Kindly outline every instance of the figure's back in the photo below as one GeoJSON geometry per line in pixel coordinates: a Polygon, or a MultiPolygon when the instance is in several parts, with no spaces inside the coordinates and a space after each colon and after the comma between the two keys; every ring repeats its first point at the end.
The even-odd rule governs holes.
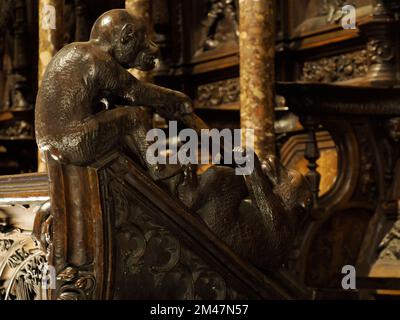
{"type": "Polygon", "coordinates": [[[93,86],[95,74],[95,67],[92,54],[88,48],[90,43],[73,43],[60,50],[48,65],[38,92],[35,117],[36,125],[36,135],[39,140],[48,136],[61,135],[75,121],[79,121],[90,115],[92,98],[96,91],[93,86]]]}

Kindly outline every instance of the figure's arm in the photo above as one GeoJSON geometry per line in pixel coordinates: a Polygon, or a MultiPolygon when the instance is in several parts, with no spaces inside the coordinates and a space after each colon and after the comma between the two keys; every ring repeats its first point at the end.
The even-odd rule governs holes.
{"type": "Polygon", "coordinates": [[[143,106],[151,108],[156,112],[165,117],[172,120],[173,119],[181,120],[182,116],[193,113],[192,103],[191,99],[186,95],[178,91],[169,89],[149,83],[141,81],[137,79],[127,71],[118,65],[116,65],[113,71],[112,92],[124,100],[130,105],[135,106],[143,106]]]}

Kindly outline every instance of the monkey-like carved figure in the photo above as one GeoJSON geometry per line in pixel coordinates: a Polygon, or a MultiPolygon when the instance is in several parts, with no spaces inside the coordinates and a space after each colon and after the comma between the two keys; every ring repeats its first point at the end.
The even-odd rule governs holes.
{"type": "Polygon", "coordinates": [[[36,137],[40,149],[49,152],[53,158],[64,163],[83,166],[92,163],[109,151],[115,149],[124,141],[151,176],[162,181],[162,185],[192,211],[197,212],[207,225],[239,255],[260,267],[278,266],[283,262],[294,235],[296,228],[303,217],[304,209],[308,206],[311,195],[304,179],[299,173],[285,169],[273,155],[261,163],[255,155],[254,172],[245,178],[235,175],[235,170],[229,167],[213,166],[200,175],[186,167],[167,165],[160,169],[147,163],[145,155],[147,150],[145,121],[141,117],[141,106],[149,107],[169,119],[179,120],[189,127],[198,128],[200,120],[192,113],[192,101],[182,93],[137,80],[125,69],[130,68],[149,70],[154,68],[157,48],[148,38],[144,24],[140,19],[129,15],[126,10],[112,10],[102,15],[95,23],[91,33],[90,41],[82,43],[73,43],[63,48],[52,60],[47,68],[38,94],[36,106],[36,137]],[[114,107],[118,105],[128,105],[128,107],[114,107]]]}
{"type": "Polygon", "coordinates": [[[37,142],[40,149],[48,151],[52,157],[66,163],[85,165],[91,163],[108,151],[114,149],[121,140],[138,122],[138,109],[127,107],[102,111],[100,106],[115,104],[134,106],[145,106],[153,108],[162,115],[179,119],[191,112],[191,100],[182,93],[137,80],[125,69],[132,68],[148,71],[154,68],[158,50],[157,46],[148,38],[145,25],[139,18],[130,15],[123,9],[106,12],[94,23],[89,42],[73,43],[61,49],[48,65],[37,96],[35,117],[37,142]]]}

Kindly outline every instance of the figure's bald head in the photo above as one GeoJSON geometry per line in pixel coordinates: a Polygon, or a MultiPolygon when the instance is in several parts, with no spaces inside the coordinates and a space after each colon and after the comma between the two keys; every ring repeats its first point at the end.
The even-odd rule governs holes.
{"type": "Polygon", "coordinates": [[[145,22],[140,18],[129,14],[127,10],[123,9],[115,9],[106,12],[97,19],[93,26],[90,37],[91,40],[102,45],[107,45],[110,49],[109,53],[122,65],[127,68],[136,68],[147,71],[154,68],[154,60],[158,54],[158,49],[154,43],[148,39],[148,35],[145,22]]]}
{"type": "Polygon", "coordinates": [[[115,9],[106,12],[99,17],[95,22],[92,28],[90,39],[93,40],[98,40],[107,41],[108,43],[112,43],[113,39],[119,37],[122,30],[126,25],[131,25],[134,30],[141,30],[142,32],[146,32],[146,29],[144,21],[138,17],[130,15],[127,10],[123,9],[115,9]]]}

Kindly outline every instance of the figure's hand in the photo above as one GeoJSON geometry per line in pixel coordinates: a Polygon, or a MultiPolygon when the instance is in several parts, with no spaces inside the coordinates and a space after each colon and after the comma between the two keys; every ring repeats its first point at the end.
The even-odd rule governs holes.
{"type": "Polygon", "coordinates": [[[189,114],[193,113],[193,103],[191,99],[186,95],[179,92],[177,104],[176,102],[176,110],[177,116],[181,117],[189,114]]]}
{"type": "Polygon", "coordinates": [[[174,91],[172,97],[168,101],[163,107],[156,110],[156,112],[165,118],[169,120],[182,120],[184,117],[193,113],[193,103],[191,99],[186,95],[178,91],[174,91]]]}

